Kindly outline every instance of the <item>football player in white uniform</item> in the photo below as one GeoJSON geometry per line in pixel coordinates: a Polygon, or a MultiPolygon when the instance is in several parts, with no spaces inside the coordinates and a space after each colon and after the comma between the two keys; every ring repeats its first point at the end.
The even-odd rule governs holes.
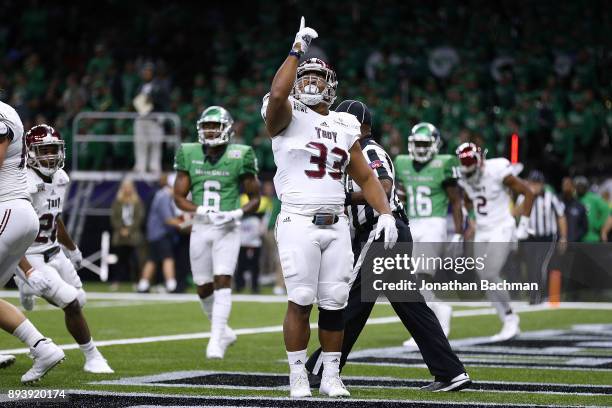
{"type": "MultiPolygon", "coordinates": [[[[486,256],[485,268],[479,272],[481,279],[501,283],[500,272],[516,239],[525,239],[528,235],[529,218],[534,198],[533,192],[525,182],[513,174],[513,168],[510,162],[504,158],[485,159],[485,155],[479,147],[472,143],[462,143],[456,151],[460,164],[461,177],[458,182],[465,192],[464,198],[470,221],[473,225],[475,218],[474,257],[486,256]],[[522,213],[517,227],[511,212],[511,198],[508,190],[525,197],[522,213]]],[[[499,333],[493,336],[493,341],[503,341],[514,337],[520,333],[519,316],[512,311],[508,291],[489,290],[487,295],[497,310],[499,318],[503,323],[503,327],[499,333]]]]}
{"type": "Polygon", "coordinates": [[[270,137],[277,170],[274,180],[276,190],[282,203],[282,209],[277,219],[276,234],[280,259],[288,295],[288,307],[283,328],[285,344],[290,368],[290,396],[296,398],[311,396],[305,364],[310,333],[309,318],[313,303],[319,303],[319,338],[322,348],[323,373],[319,390],[321,394],[336,397],[350,395],[338,375],[344,329],[342,312],[347,303],[353,259],[348,221],[344,211],[345,193],[343,181],[347,172],[361,188],[366,199],[380,214],[376,229],[377,238],[384,232],[385,247],[393,246],[397,238],[397,231],[387,197],[378,179],[365,160],[358,142],[360,135],[360,124],[354,116],[345,112],[334,112],[329,109],[335,98],[337,84],[335,72],[325,62],[313,58],[299,63],[300,58],[306,51],[312,39],[318,36],[315,30],[305,26],[303,18],[289,54],[275,75],[269,94],[264,97],[262,113],[270,137]]]}
{"type": "MultiPolygon", "coordinates": [[[[38,219],[30,201],[26,181],[26,150],[22,123],[16,111],[7,104],[0,102],[0,288],[16,273],[24,273],[17,268],[18,264],[26,273],[21,277],[31,285],[44,290],[48,285],[42,272],[31,267],[26,260],[22,258],[38,231],[38,219]]],[[[8,302],[0,299],[0,327],[19,339],[30,347],[34,363],[32,368],[21,377],[22,383],[36,382],[65,358],[65,353],[49,339],[45,338],[19,310],[8,302]]],[[[14,362],[13,356],[1,356],[0,367],[6,367],[14,362]]]]}
{"type": "Polygon", "coordinates": [[[84,371],[92,373],[114,373],[94,344],[82,310],[87,298],[76,270],[81,267],[82,255],[67,232],[61,218],[64,197],[66,196],[69,180],[68,175],[62,170],[64,161],[64,143],[58,131],[45,124],[35,126],[26,133],[27,167],[27,184],[31,199],[39,220],[39,232],[26,253],[27,260],[34,268],[42,272],[48,284],[43,290],[38,290],[17,274],[15,281],[19,287],[22,306],[27,310],[32,310],[34,305],[34,295],[38,295],[64,311],[66,327],[78,344],[85,357],[84,371]],[[60,245],[66,249],[68,258],[61,249],[60,245]]]}

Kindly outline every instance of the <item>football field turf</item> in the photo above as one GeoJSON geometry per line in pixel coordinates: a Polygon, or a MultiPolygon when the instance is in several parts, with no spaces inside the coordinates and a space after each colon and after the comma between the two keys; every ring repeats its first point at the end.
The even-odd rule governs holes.
{"type": "MultiPolygon", "coordinates": [[[[343,372],[343,376],[352,396],[345,400],[319,399],[318,390],[313,390],[314,399],[307,401],[287,400],[287,370],[281,327],[285,306],[282,296],[236,296],[229,323],[239,334],[237,342],[228,349],[224,360],[205,360],[205,348],[210,328],[194,295],[137,296],[130,294],[91,294],[85,312],[95,340],[115,371],[113,375],[95,375],[82,372],[83,357],[66,331],[61,312],[38,301],[36,310],[26,314],[42,332],[67,349],[65,362],[32,387],[24,387],[18,379],[32,365],[21,343],[11,336],[0,334],[0,352],[17,354],[16,363],[0,372],[0,406],[147,406],[158,405],[185,406],[360,406],[441,406],[612,406],[612,304],[563,304],[558,308],[518,306],[523,334],[517,339],[502,343],[492,343],[485,337],[496,333],[501,325],[490,305],[465,305],[455,308],[452,324],[451,341],[474,381],[473,387],[458,393],[429,393],[417,389],[432,380],[417,351],[411,352],[400,347],[408,335],[388,304],[377,305],[343,372]],[[7,398],[8,390],[28,389],[65,390],[66,399],[18,403],[7,398]]],[[[309,350],[317,347],[316,312],[312,316],[313,327],[309,350]]],[[[14,293],[3,292],[3,298],[19,303],[14,293]]]]}

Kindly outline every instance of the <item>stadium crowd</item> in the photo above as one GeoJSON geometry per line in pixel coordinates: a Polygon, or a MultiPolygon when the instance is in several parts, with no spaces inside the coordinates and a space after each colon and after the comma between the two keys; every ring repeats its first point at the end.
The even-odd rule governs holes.
{"type": "MultiPolygon", "coordinates": [[[[336,69],[341,85],[339,98],[360,98],[373,108],[376,131],[393,156],[403,150],[411,124],[421,120],[438,124],[445,142],[443,152],[452,152],[461,140],[480,137],[490,156],[507,154],[510,134],[521,136],[525,161],[543,163],[546,171],[597,173],[609,163],[612,111],[609,43],[611,23],[606,1],[593,1],[588,9],[577,2],[540,1],[531,3],[470,1],[463,4],[445,0],[414,8],[406,1],[387,8],[384,1],[351,4],[342,10],[332,3],[313,0],[303,12],[321,32],[333,31],[314,46],[310,54],[325,57],[336,69]],[[378,39],[376,32],[386,32],[378,39]]],[[[38,6],[38,1],[4,1],[6,13],[21,17],[8,20],[0,30],[0,55],[4,69],[0,73],[1,98],[17,108],[27,127],[46,120],[61,129],[71,148],[72,118],[80,111],[134,111],[132,101],[141,83],[140,70],[147,61],[155,63],[155,75],[170,95],[169,110],[181,115],[184,140],[195,139],[195,121],[203,108],[212,104],[226,106],[237,120],[237,133],[242,142],[256,146],[263,171],[274,171],[272,153],[259,116],[260,105],[279,58],[286,50],[286,35],[294,29],[289,23],[296,7],[292,2],[265,2],[247,3],[252,12],[233,15],[229,5],[207,6],[205,15],[195,3],[159,4],[153,12],[139,13],[142,1],[126,2],[110,1],[85,10],[76,3],[38,6]]],[[[130,144],[85,144],[78,168],[103,169],[133,162],[130,144]]],[[[83,122],[88,134],[131,133],[131,122],[83,122]]],[[[169,167],[171,152],[167,152],[164,162],[169,167]]]]}

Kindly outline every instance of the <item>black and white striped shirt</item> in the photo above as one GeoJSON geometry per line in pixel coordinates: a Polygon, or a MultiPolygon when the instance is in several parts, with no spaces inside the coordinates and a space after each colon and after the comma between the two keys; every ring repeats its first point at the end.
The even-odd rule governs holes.
{"type": "MultiPolygon", "coordinates": [[[[553,236],[557,234],[558,231],[557,218],[564,215],[565,207],[562,201],[558,199],[552,191],[544,190],[535,197],[530,217],[529,228],[533,230],[535,237],[553,236]]],[[[520,204],[524,198],[523,196],[519,196],[517,200],[517,204],[520,204]]]]}
{"type": "MultiPolygon", "coordinates": [[[[396,193],[395,188],[395,177],[393,164],[391,159],[384,149],[371,138],[363,138],[360,142],[365,158],[372,170],[376,172],[379,179],[387,179],[394,183],[389,201],[390,207],[393,212],[404,211],[403,206],[396,193]]],[[[350,223],[353,228],[370,228],[377,222],[378,212],[368,205],[351,205],[348,212],[350,223]]],[[[361,191],[360,187],[347,175],[346,182],[346,192],[356,192],[361,191]]]]}

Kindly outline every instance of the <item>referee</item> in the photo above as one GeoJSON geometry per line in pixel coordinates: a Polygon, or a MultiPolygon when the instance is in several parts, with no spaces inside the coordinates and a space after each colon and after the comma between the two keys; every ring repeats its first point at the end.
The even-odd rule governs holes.
{"type": "MultiPolygon", "coordinates": [[[[565,214],[565,207],[562,201],[558,199],[554,193],[544,188],[545,184],[545,178],[542,172],[538,170],[532,170],[527,177],[527,181],[535,196],[529,222],[529,229],[534,232],[524,242],[525,254],[529,281],[538,283],[539,291],[530,291],[530,304],[537,304],[542,303],[544,294],[548,283],[548,276],[549,264],[554,252],[555,247],[558,242],[560,252],[564,252],[567,246],[568,229],[565,214]]],[[[515,211],[521,211],[523,196],[520,196],[517,200],[518,205],[515,211]]]]}
{"type": "MultiPolygon", "coordinates": [[[[457,391],[470,385],[471,381],[462,364],[452,350],[435,315],[421,298],[421,302],[391,302],[392,306],[406,328],[415,339],[424,360],[436,381],[422,388],[429,391],[457,391]]],[[[353,346],[357,340],[371,312],[375,302],[361,302],[361,274],[362,246],[365,252],[372,241],[370,236],[376,225],[378,214],[366,201],[358,186],[347,176],[346,185],[347,196],[346,201],[351,227],[354,231],[353,250],[356,262],[354,268],[354,277],[344,315],[345,327],[340,368],[342,369],[353,346]]],[[[370,166],[377,174],[380,181],[390,200],[390,206],[395,217],[399,236],[398,242],[412,242],[408,221],[402,205],[395,192],[393,163],[383,148],[373,140],[371,133],[371,116],[369,110],[363,103],[352,100],[345,100],[336,107],[336,112],[348,112],[357,117],[361,124],[361,137],[359,141],[364,155],[370,166]]],[[[306,367],[310,374],[311,386],[315,386],[320,380],[322,367],[320,347],[309,357],[306,367]]]]}

